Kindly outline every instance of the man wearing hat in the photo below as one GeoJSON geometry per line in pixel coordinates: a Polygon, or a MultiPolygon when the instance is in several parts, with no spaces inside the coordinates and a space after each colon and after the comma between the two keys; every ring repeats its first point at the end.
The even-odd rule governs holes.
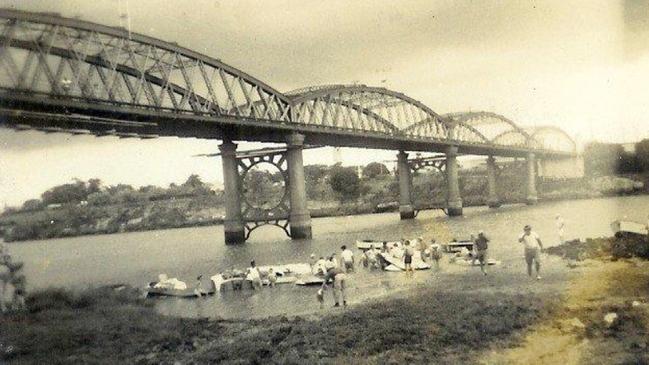
{"type": "Polygon", "coordinates": [[[524,244],[525,248],[525,258],[527,265],[527,271],[529,276],[532,277],[532,265],[534,262],[537,274],[536,279],[539,280],[541,279],[540,272],[540,267],[541,263],[540,258],[540,252],[543,248],[541,240],[536,232],[533,232],[530,225],[525,225],[523,234],[519,238],[519,242],[524,244]]]}

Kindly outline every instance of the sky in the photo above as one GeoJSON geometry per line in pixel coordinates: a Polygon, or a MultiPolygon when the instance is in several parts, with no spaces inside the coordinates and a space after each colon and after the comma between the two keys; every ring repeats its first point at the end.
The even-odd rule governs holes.
{"type": "MultiPolygon", "coordinates": [[[[331,0],[212,1],[112,0],[74,1],[0,0],[0,7],[32,11],[54,12],[98,23],[128,28],[132,31],[175,43],[216,58],[244,71],[282,91],[322,84],[355,83],[386,87],[419,100],[439,113],[486,110],[499,113],[524,126],[553,125],[561,127],[582,145],[588,141],[633,142],[649,136],[647,89],[649,82],[649,2],[641,1],[576,0],[572,1],[434,1],[331,0]]],[[[105,184],[162,185],[181,182],[194,172],[213,184],[221,180],[220,159],[191,156],[218,151],[218,141],[170,138],[143,140],[20,132],[0,128],[0,205],[15,205],[39,195],[49,187],[76,179],[100,178],[105,184]]],[[[395,151],[342,150],[343,163],[349,165],[394,159],[395,151]]],[[[334,162],[332,149],[305,151],[305,164],[334,162]]],[[[261,146],[242,142],[241,149],[261,146]]]]}

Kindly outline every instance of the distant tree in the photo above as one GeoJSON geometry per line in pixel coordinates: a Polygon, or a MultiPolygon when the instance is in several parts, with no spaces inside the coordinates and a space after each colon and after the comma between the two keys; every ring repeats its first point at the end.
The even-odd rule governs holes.
{"type": "Polygon", "coordinates": [[[43,202],[39,199],[32,199],[25,201],[22,206],[22,211],[35,211],[40,210],[44,208],[44,206],[43,202]]]}
{"type": "Polygon", "coordinates": [[[188,178],[181,186],[184,194],[195,195],[203,195],[210,194],[211,190],[209,188],[200,178],[197,174],[191,174],[188,178]]]}
{"type": "Polygon", "coordinates": [[[307,184],[314,184],[324,180],[327,176],[330,170],[329,166],[323,165],[308,165],[304,167],[305,179],[307,184]]]}
{"type": "Polygon", "coordinates": [[[197,174],[193,174],[188,177],[188,178],[185,183],[182,184],[183,187],[187,187],[193,189],[195,189],[203,187],[204,185],[200,178],[197,174]]]}
{"type": "Polygon", "coordinates": [[[101,191],[101,187],[102,183],[100,179],[96,178],[93,178],[88,180],[87,185],[87,195],[101,191]]]}
{"type": "Polygon", "coordinates": [[[637,161],[641,169],[646,172],[649,172],[649,139],[644,139],[635,144],[635,150],[637,161]]]}
{"type": "Polygon", "coordinates": [[[377,177],[377,176],[389,174],[389,171],[385,165],[381,163],[377,162],[371,162],[363,168],[362,173],[365,178],[372,179],[377,177]]]}
{"type": "Polygon", "coordinates": [[[111,196],[108,192],[104,192],[100,191],[101,192],[95,192],[88,195],[86,199],[89,205],[94,206],[100,206],[107,205],[111,203],[111,196]]]}
{"type": "Polygon", "coordinates": [[[357,199],[360,195],[360,181],[354,167],[344,167],[337,165],[331,169],[329,177],[329,183],[333,191],[338,194],[340,201],[349,201],[357,199]]]}
{"type": "Polygon", "coordinates": [[[617,169],[617,173],[624,174],[634,173],[638,173],[642,171],[642,167],[640,166],[639,161],[635,153],[622,152],[620,155],[618,164],[617,169]]]}
{"type": "Polygon", "coordinates": [[[76,178],[74,183],[65,184],[53,187],[45,192],[41,195],[42,200],[45,205],[54,204],[62,204],[77,203],[83,200],[85,200],[88,194],[87,190],[86,183],[76,178]]]}
{"type": "Polygon", "coordinates": [[[624,151],[622,146],[618,144],[611,144],[594,142],[586,145],[584,151],[584,166],[586,174],[592,176],[612,175],[618,173],[619,169],[620,159],[624,151]]]}
{"type": "Polygon", "coordinates": [[[117,184],[119,185],[114,185],[106,187],[106,191],[111,195],[116,195],[120,192],[124,191],[128,191],[131,192],[136,190],[130,185],[126,184],[117,184]]]}
{"type": "Polygon", "coordinates": [[[276,186],[271,173],[265,170],[257,169],[254,168],[247,171],[243,183],[243,193],[249,203],[256,207],[270,208],[280,197],[280,186],[276,186]]]}

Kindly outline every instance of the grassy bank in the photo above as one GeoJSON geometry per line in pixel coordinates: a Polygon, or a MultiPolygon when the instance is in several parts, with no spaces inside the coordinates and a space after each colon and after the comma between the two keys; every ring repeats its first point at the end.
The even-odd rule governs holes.
{"type": "Polygon", "coordinates": [[[356,307],[316,318],[271,318],[260,320],[211,320],[171,318],[159,315],[130,289],[117,290],[105,288],[75,294],[59,290],[51,290],[33,294],[28,301],[29,311],[0,317],[0,341],[3,345],[2,360],[18,363],[175,363],[295,363],[445,363],[452,362],[475,363],[477,351],[493,346],[515,344],[523,329],[547,315],[550,305],[539,298],[527,295],[438,292],[427,289],[405,298],[396,298],[356,307]]]}

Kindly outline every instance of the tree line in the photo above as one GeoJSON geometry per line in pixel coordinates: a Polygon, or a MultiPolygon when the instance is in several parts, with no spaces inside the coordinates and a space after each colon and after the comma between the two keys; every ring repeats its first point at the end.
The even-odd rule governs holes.
{"type": "Polygon", "coordinates": [[[585,174],[589,176],[600,176],[649,172],[649,139],[644,139],[635,144],[635,152],[627,152],[621,144],[605,143],[594,142],[586,145],[583,153],[585,174]]]}
{"type": "Polygon", "coordinates": [[[167,188],[149,185],[136,188],[127,184],[104,186],[100,179],[94,178],[85,181],[74,178],[73,182],[55,186],[42,193],[40,198],[30,199],[24,202],[20,208],[7,208],[4,213],[12,213],[18,211],[28,212],[41,210],[53,206],[83,205],[96,206],[103,206],[119,204],[134,204],[151,201],[186,198],[218,194],[206,184],[195,174],[191,174],[185,182],[179,185],[172,183],[167,188]]]}

